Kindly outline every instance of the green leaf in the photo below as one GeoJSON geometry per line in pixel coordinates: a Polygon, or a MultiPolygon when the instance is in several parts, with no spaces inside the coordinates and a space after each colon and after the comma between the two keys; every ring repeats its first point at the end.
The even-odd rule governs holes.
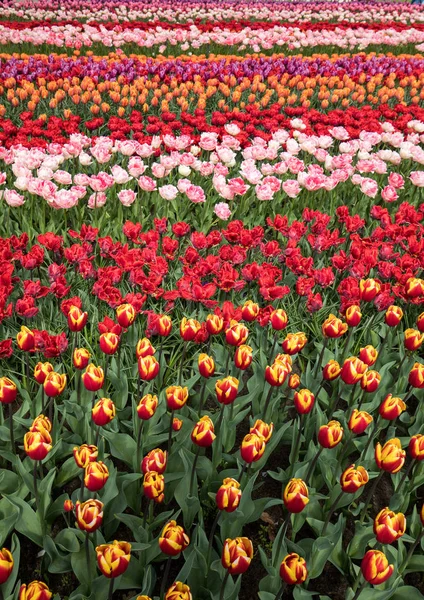
{"type": "Polygon", "coordinates": [[[67,528],[60,531],[54,540],[56,545],[63,550],[72,553],[80,551],[80,543],[74,531],[69,528],[67,528]]]}
{"type": "Polygon", "coordinates": [[[132,466],[135,455],[137,451],[137,445],[134,439],[127,434],[113,432],[103,429],[102,434],[109,442],[111,453],[114,457],[124,461],[127,465],[132,466]]]}
{"type": "Polygon", "coordinates": [[[406,600],[404,599],[413,600],[423,600],[424,596],[421,593],[416,587],[410,586],[400,586],[391,598],[391,600],[406,600]]]}
{"type": "Polygon", "coordinates": [[[42,526],[40,522],[39,515],[23,500],[15,496],[5,496],[6,499],[19,510],[19,517],[15,525],[16,530],[32,540],[33,542],[42,547],[43,543],[43,535],[42,526]]]}

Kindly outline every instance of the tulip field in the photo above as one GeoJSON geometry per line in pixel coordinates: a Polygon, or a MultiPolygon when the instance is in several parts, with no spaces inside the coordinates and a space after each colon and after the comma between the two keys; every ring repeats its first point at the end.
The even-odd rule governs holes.
{"type": "Polygon", "coordinates": [[[424,5],[393,1],[213,0],[0,0],[0,505],[0,600],[424,600],[424,5]]]}

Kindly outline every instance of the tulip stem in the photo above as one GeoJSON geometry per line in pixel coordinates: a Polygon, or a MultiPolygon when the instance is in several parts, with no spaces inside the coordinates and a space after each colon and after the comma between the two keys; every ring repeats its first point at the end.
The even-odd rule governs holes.
{"type": "Polygon", "coordinates": [[[284,521],[281,527],[282,532],[279,539],[277,549],[275,553],[275,565],[273,566],[276,566],[278,562],[280,553],[281,552],[281,548],[287,532],[288,526],[290,522],[291,514],[292,513],[288,512],[284,521]]]}
{"type": "Polygon", "coordinates": [[[214,536],[218,523],[220,516],[221,513],[218,511],[212,525],[209,537],[209,542],[208,549],[206,557],[206,562],[208,570],[210,562],[213,544],[214,536]]]}
{"type": "Polygon", "coordinates": [[[162,382],[162,376],[161,363],[163,354],[164,336],[161,336],[161,339],[159,349],[159,356],[158,360],[159,364],[159,371],[157,380],[158,386],[158,394],[159,394],[162,382]]]}
{"type": "Polygon", "coordinates": [[[367,581],[365,580],[360,587],[356,592],[352,600],[357,600],[367,584],[367,581]]]}
{"type": "Polygon", "coordinates": [[[230,574],[228,570],[227,570],[226,574],[222,582],[219,599],[222,600],[224,600],[225,596],[225,588],[230,574]]]}
{"type": "Polygon", "coordinates": [[[79,499],[81,504],[83,502],[84,490],[84,475],[83,473],[81,479],[80,493],[80,497],[79,499]]]}
{"type": "Polygon", "coordinates": [[[395,493],[398,493],[401,489],[407,477],[415,464],[415,459],[412,459],[408,467],[404,473],[398,485],[395,490],[395,493]]]}
{"type": "Polygon", "coordinates": [[[373,429],[370,433],[365,447],[364,450],[361,455],[361,458],[365,458],[369,447],[377,432],[379,426],[380,420],[380,415],[379,417],[376,421],[373,429]]]}
{"type": "Polygon", "coordinates": [[[271,359],[270,364],[272,363],[274,359],[274,355],[276,347],[278,340],[278,332],[276,332],[274,336],[273,343],[271,351],[270,358],[271,359]]]}
{"type": "Polygon", "coordinates": [[[408,401],[412,394],[414,390],[415,389],[411,386],[405,397],[403,401],[406,403],[408,401]]]}
{"type": "Polygon", "coordinates": [[[338,504],[344,493],[345,492],[341,491],[334,501],[329,510],[327,514],[326,520],[323,527],[321,534],[321,538],[325,535],[327,528],[330,522],[332,516],[337,507],[338,504]]]}
{"type": "Polygon", "coordinates": [[[321,445],[318,451],[315,455],[311,463],[307,473],[303,481],[307,484],[309,480],[309,478],[313,475],[316,465],[321,454],[324,448],[321,445]]]}
{"type": "Polygon", "coordinates": [[[117,356],[117,372],[118,380],[120,380],[121,372],[121,354],[122,344],[122,340],[119,341],[117,356]]]}
{"type": "Polygon", "coordinates": [[[10,438],[12,454],[14,452],[15,448],[14,431],[13,424],[13,420],[12,403],[8,403],[9,411],[9,418],[10,438]]]}
{"type": "Polygon", "coordinates": [[[292,463],[290,471],[290,477],[292,476],[298,457],[300,447],[301,443],[301,439],[303,426],[303,419],[304,415],[302,414],[301,413],[299,420],[299,425],[298,432],[293,450],[293,456],[292,463]]]}
{"type": "Polygon", "coordinates": [[[29,354],[27,351],[25,354],[25,359],[26,377],[25,386],[27,391],[29,392],[30,378],[30,373],[29,358],[29,354]]]}
{"type": "Polygon", "coordinates": [[[187,342],[184,342],[184,344],[181,359],[179,373],[178,381],[178,385],[181,386],[183,373],[183,368],[186,355],[187,347],[187,342]]]}
{"type": "Polygon", "coordinates": [[[109,363],[109,355],[106,355],[105,358],[105,363],[104,376],[104,380],[105,392],[107,388],[107,379],[109,363]]]}
{"type": "Polygon", "coordinates": [[[275,598],[275,600],[280,600],[282,597],[287,586],[287,585],[284,581],[280,589],[275,598]]]}
{"type": "Polygon", "coordinates": [[[170,556],[169,556],[166,564],[164,573],[162,579],[160,591],[159,600],[162,600],[164,597],[167,581],[168,579],[171,566],[172,557],[170,556]]]}
{"type": "Polygon", "coordinates": [[[325,351],[328,344],[329,338],[325,337],[324,339],[323,346],[321,351],[315,368],[314,377],[316,378],[321,365],[324,354],[325,351]]]}
{"type": "Polygon", "coordinates": [[[349,432],[347,436],[338,460],[339,465],[342,467],[342,462],[345,456],[347,450],[352,439],[352,432],[350,429],[349,432]]]}
{"type": "Polygon", "coordinates": [[[90,532],[86,531],[85,542],[85,548],[87,564],[88,575],[88,579],[91,580],[90,561],[89,541],[89,533],[90,532]]]}
{"type": "Polygon", "coordinates": [[[139,465],[141,457],[141,444],[142,434],[144,426],[144,420],[142,420],[139,426],[137,438],[137,442],[136,453],[137,451],[136,460],[136,464],[139,465]]]}
{"type": "Polygon", "coordinates": [[[189,497],[193,495],[193,489],[194,483],[196,476],[196,467],[200,452],[200,446],[197,446],[197,447],[192,467],[190,480],[189,491],[189,497]]]}
{"type": "Polygon", "coordinates": [[[239,481],[241,487],[242,480],[245,473],[248,467],[248,464],[246,463],[244,463],[241,469],[238,477],[238,481],[239,481]]]}
{"type": "MultiPolygon", "coordinates": [[[[77,394],[77,403],[80,407],[81,403],[81,385],[82,377],[81,372],[82,371],[78,370],[77,377],[77,386],[76,390],[77,394]]],[[[43,388],[43,392],[44,394],[44,390],[43,388]]]]}
{"type": "Polygon", "coordinates": [[[347,336],[344,347],[341,364],[342,364],[347,357],[349,351],[350,343],[354,328],[353,327],[349,327],[348,335],[347,336]]]}
{"type": "Polygon", "coordinates": [[[274,388],[273,386],[270,386],[270,388],[268,392],[264,406],[264,421],[267,422],[267,414],[270,402],[274,388]]]}
{"type": "Polygon", "coordinates": [[[143,521],[142,525],[144,529],[146,527],[147,517],[151,504],[151,500],[152,499],[148,498],[146,503],[144,512],[143,517],[143,521]]]}
{"type": "Polygon", "coordinates": [[[173,424],[173,420],[174,410],[171,410],[170,420],[170,424],[168,438],[168,456],[170,453],[172,441],[173,424]]]}
{"type": "Polygon", "coordinates": [[[114,579],[115,578],[111,578],[109,587],[108,600],[112,600],[113,598],[114,579]]]}
{"type": "Polygon", "coordinates": [[[45,406],[45,396],[44,387],[45,386],[41,385],[41,414],[44,414],[45,406]]]}
{"type": "Polygon", "coordinates": [[[382,477],[384,474],[384,470],[381,470],[380,474],[375,479],[367,497],[365,503],[360,519],[360,524],[363,524],[364,521],[367,513],[368,505],[369,504],[371,500],[375,490],[382,477]]]}
{"type": "Polygon", "coordinates": [[[0,588],[0,600],[3,600],[4,598],[3,593],[1,587],[0,588]]]}
{"type": "Polygon", "coordinates": [[[203,408],[205,392],[206,390],[207,378],[204,378],[202,386],[200,395],[200,399],[198,413],[199,418],[201,417],[201,413],[203,408]]]}
{"type": "Polygon", "coordinates": [[[33,469],[33,480],[34,490],[35,500],[36,510],[38,510],[38,495],[37,476],[37,462],[35,459],[33,469]]]}
{"type": "Polygon", "coordinates": [[[411,546],[407,555],[405,559],[401,565],[398,570],[398,575],[401,575],[406,568],[416,548],[419,544],[424,536],[424,527],[421,532],[415,541],[411,546]]]}

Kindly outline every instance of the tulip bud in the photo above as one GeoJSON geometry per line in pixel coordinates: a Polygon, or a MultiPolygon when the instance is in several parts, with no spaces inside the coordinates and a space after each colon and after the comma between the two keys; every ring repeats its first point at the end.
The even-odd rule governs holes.
{"type": "Polygon", "coordinates": [[[5,404],[9,404],[13,403],[16,399],[17,395],[17,387],[15,383],[9,378],[4,376],[0,378],[0,403],[5,404]]]}
{"type": "Polygon", "coordinates": [[[153,471],[150,471],[144,474],[143,486],[144,494],[148,499],[152,500],[157,503],[161,503],[164,499],[164,494],[165,484],[164,475],[153,471]]]}
{"type": "Polygon", "coordinates": [[[340,477],[340,485],[344,493],[355,493],[361,488],[367,484],[369,480],[368,472],[362,466],[358,466],[356,469],[354,463],[344,470],[340,477]]]}
{"type": "Polygon", "coordinates": [[[148,420],[153,417],[156,411],[158,404],[158,399],[156,395],[146,394],[141,399],[137,407],[137,413],[139,418],[143,420],[148,420]]]}
{"type": "Polygon", "coordinates": [[[21,330],[17,335],[17,343],[20,350],[25,351],[31,352],[35,350],[35,333],[25,326],[21,326],[21,330]]]}
{"type": "Polygon", "coordinates": [[[66,384],[66,375],[57,373],[53,371],[47,375],[43,385],[46,396],[53,397],[59,396],[65,388],[66,384]]]}
{"type": "Polygon", "coordinates": [[[134,321],[136,317],[136,311],[132,304],[127,303],[121,305],[116,308],[116,314],[117,320],[120,326],[126,329],[130,327],[134,321]]]}
{"type": "Polygon", "coordinates": [[[284,363],[276,361],[270,366],[266,366],[265,373],[265,379],[270,385],[275,387],[279,387],[283,385],[286,379],[289,374],[289,371],[284,363]]]}
{"type": "Polygon", "coordinates": [[[160,366],[158,360],[153,356],[149,355],[147,356],[138,358],[138,371],[140,378],[144,381],[150,381],[154,379],[158,375],[160,366]]]}
{"type": "Polygon", "coordinates": [[[137,596],[136,600],[152,600],[151,597],[150,597],[146,595],[139,595],[141,596],[137,596]]]}
{"type": "Polygon", "coordinates": [[[374,526],[373,528],[377,541],[383,544],[391,544],[405,534],[406,526],[406,522],[405,515],[402,513],[395,514],[393,511],[386,507],[379,512],[374,521],[374,526]]]}
{"type": "Polygon", "coordinates": [[[272,423],[268,424],[263,421],[258,419],[250,429],[250,433],[258,435],[263,437],[264,441],[267,443],[270,439],[272,435],[274,427],[272,423]]]}
{"type": "Polygon", "coordinates": [[[115,578],[121,575],[127,570],[131,556],[131,543],[120,541],[115,541],[110,544],[104,544],[96,547],[97,563],[100,570],[105,577],[109,578],[115,578]]]}
{"type": "Polygon", "coordinates": [[[424,295],[424,281],[418,278],[410,277],[406,282],[405,286],[405,290],[406,294],[409,298],[417,298],[420,296],[424,295]]]}
{"type": "Polygon", "coordinates": [[[265,451],[266,447],[266,443],[263,437],[253,433],[249,433],[244,437],[242,441],[240,450],[242,459],[247,463],[250,464],[259,460],[263,455],[265,451]]]}
{"type": "Polygon", "coordinates": [[[83,311],[77,306],[71,306],[67,315],[68,326],[71,332],[78,332],[82,330],[85,326],[87,322],[88,317],[88,313],[83,311]]]}
{"type": "Polygon", "coordinates": [[[299,585],[305,582],[308,576],[308,573],[305,559],[294,552],[285,557],[281,563],[279,572],[282,580],[289,585],[299,585]]]}
{"type": "Polygon", "coordinates": [[[306,336],[302,331],[297,333],[289,333],[283,341],[281,345],[284,352],[290,355],[296,354],[302,350],[306,344],[307,340],[306,336]]]}
{"type": "Polygon", "coordinates": [[[249,331],[245,325],[234,320],[230,322],[230,326],[225,332],[226,341],[229,345],[234,346],[239,346],[245,343],[249,334],[249,331]]]}
{"type": "Polygon", "coordinates": [[[144,475],[148,472],[152,471],[156,472],[160,474],[164,473],[167,463],[167,452],[159,448],[152,450],[143,458],[141,465],[141,469],[144,475]]]}
{"type": "Polygon", "coordinates": [[[84,481],[84,485],[88,490],[93,492],[98,491],[103,488],[107,481],[109,477],[109,472],[107,466],[103,462],[99,461],[100,462],[89,462],[85,468],[84,481]]]}
{"type": "Polygon", "coordinates": [[[379,413],[381,417],[387,420],[394,420],[406,409],[406,405],[403,400],[397,397],[392,396],[392,394],[388,394],[385,398],[380,405],[379,409],[379,413]]]}
{"type": "Polygon", "coordinates": [[[408,380],[410,385],[413,387],[421,389],[424,388],[424,365],[420,363],[416,362],[413,366],[409,374],[408,380]]]}
{"type": "Polygon", "coordinates": [[[397,438],[393,438],[386,442],[383,447],[378,442],[375,448],[375,460],[378,468],[393,474],[398,472],[402,467],[405,461],[406,453],[402,448],[400,440],[397,438]]]}
{"type": "Polygon", "coordinates": [[[64,512],[69,513],[67,512],[72,512],[74,509],[74,505],[72,501],[73,500],[68,499],[64,501],[63,509],[64,507],[64,512]]]}
{"type": "Polygon", "coordinates": [[[116,412],[116,408],[114,404],[111,399],[107,398],[101,398],[95,405],[92,410],[92,419],[94,423],[98,426],[104,426],[112,421],[115,416],[116,412]]]}
{"type": "Polygon", "coordinates": [[[366,364],[366,365],[371,366],[377,361],[378,356],[378,352],[372,345],[368,345],[365,347],[360,349],[359,358],[360,360],[366,364]]]}
{"type": "Polygon", "coordinates": [[[34,378],[38,384],[42,385],[44,382],[46,378],[49,373],[54,371],[54,368],[52,364],[48,362],[42,363],[43,362],[38,362],[35,367],[34,370],[34,378]]]}
{"type": "Polygon", "coordinates": [[[190,542],[189,538],[182,527],[177,525],[176,520],[171,520],[165,525],[159,538],[159,546],[161,551],[168,556],[175,556],[186,549],[190,542]]]}
{"type": "Polygon", "coordinates": [[[385,323],[390,327],[394,327],[399,324],[403,317],[403,310],[398,306],[392,305],[387,308],[385,315],[385,323]]]}
{"type": "Polygon", "coordinates": [[[245,321],[250,322],[254,321],[257,317],[259,313],[260,309],[259,305],[251,300],[247,300],[244,304],[242,308],[242,319],[245,321]]]}
{"type": "Polygon", "coordinates": [[[76,509],[76,524],[79,529],[87,532],[92,533],[98,529],[101,525],[103,520],[103,503],[99,500],[91,499],[81,503],[77,500],[76,509]]]}
{"type": "Polygon", "coordinates": [[[299,375],[296,373],[292,373],[294,374],[291,374],[288,381],[288,385],[290,389],[295,389],[299,387],[301,383],[301,381],[299,375]]]}
{"type": "Polygon", "coordinates": [[[241,499],[242,493],[240,489],[240,483],[232,478],[224,478],[223,483],[218,490],[215,498],[216,504],[219,510],[223,510],[227,512],[232,512],[236,510],[239,505],[241,499]]]}
{"type": "Polygon", "coordinates": [[[270,322],[273,329],[277,331],[280,331],[286,328],[288,323],[288,318],[286,312],[282,309],[275,309],[270,316],[270,322]]]}
{"type": "Polygon", "coordinates": [[[4,584],[8,579],[13,569],[14,564],[14,560],[12,555],[10,551],[5,548],[0,549],[0,585],[4,584]]]}
{"type": "Polygon", "coordinates": [[[45,583],[35,580],[28,584],[29,585],[24,584],[20,586],[19,592],[19,596],[18,600],[50,600],[53,594],[45,583]]]}
{"type": "Polygon", "coordinates": [[[208,378],[214,375],[215,369],[215,363],[213,358],[205,353],[201,353],[198,358],[198,366],[199,372],[202,377],[208,378]]]}
{"type": "Polygon", "coordinates": [[[309,501],[309,494],[307,486],[302,479],[294,478],[289,480],[285,488],[283,495],[283,499],[285,506],[290,513],[301,513],[309,501]]]}
{"type": "Polygon", "coordinates": [[[292,371],[292,365],[293,361],[290,355],[288,354],[278,353],[274,360],[274,363],[281,363],[285,366],[289,373],[292,371]]]}
{"type": "Polygon", "coordinates": [[[420,332],[424,332],[424,312],[417,317],[417,321],[416,323],[417,327],[420,332]]]}
{"type": "Polygon", "coordinates": [[[87,349],[83,348],[75,348],[73,355],[73,363],[74,367],[80,370],[85,369],[89,362],[91,355],[87,349]]]}
{"type": "Polygon", "coordinates": [[[179,386],[171,386],[166,389],[166,397],[167,403],[169,410],[178,410],[182,408],[186,403],[188,399],[188,388],[179,386]]]}
{"type": "Polygon", "coordinates": [[[253,350],[249,345],[243,344],[235,349],[234,362],[236,367],[241,370],[245,370],[251,365],[253,358],[253,350]]]}
{"type": "Polygon", "coordinates": [[[139,340],[136,347],[136,356],[138,360],[141,357],[153,356],[154,355],[156,350],[155,349],[148,338],[147,339],[146,337],[139,340]]]}
{"type": "Polygon", "coordinates": [[[224,321],[222,317],[213,314],[209,314],[206,319],[206,329],[210,335],[216,335],[222,332],[224,325],[224,321]]]}
{"type": "Polygon", "coordinates": [[[186,342],[194,340],[201,327],[200,323],[194,319],[188,319],[184,317],[181,321],[180,326],[180,335],[182,339],[186,342]]]}
{"type": "Polygon", "coordinates": [[[404,345],[405,349],[412,352],[418,350],[421,346],[424,340],[424,333],[420,333],[420,331],[411,328],[404,331],[404,345]]]}
{"type": "Polygon", "coordinates": [[[30,458],[36,461],[41,461],[46,457],[52,448],[52,440],[49,432],[45,430],[39,431],[30,431],[25,434],[24,439],[24,450],[30,458]]]}
{"type": "Polygon", "coordinates": [[[356,327],[360,323],[362,318],[362,314],[360,310],[360,306],[356,305],[350,305],[346,310],[345,314],[345,318],[346,322],[349,327],[356,327]]]}
{"type": "Polygon", "coordinates": [[[328,318],[323,322],[322,327],[322,332],[325,338],[338,338],[345,334],[349,326],[331,313],[328,318]]]}
{"type": "Polygon", "coordinates": [[[393,565],[389,565],[387,558],[384,553],[378,550],[368,550],[361,562],[361,569],[364,579],[369,583],[373,585],[380,585],[390,578],[394,569],[393,565]]]}
{"type": "Polygon", "coordinates": [[[239,537],[234,539],[226,538],[223,548],[221,562],[223,567],[232,575],[238,575],[247,571],[253,557],[253,546],[251,541],[245,537],[239,537]]]}
{"type": "Polygon", "coordinates": [[[340,374],[341,372],[341,368],[339,364],[336,360],[331,360],[324,366],[323,371],[323,379],[327,381],[332,381],[337,378],[340,374]]]}
{"type": "Polygon", "coordinates": [[[373,421],[373,417],[368,413],[364,411],[360,411],[354,408],[350,417],[348,424],[349,430],[353,433],[357,435],[364,433],[364,432],[372,421],[373,421]]]}
{"type": "Polygon", "coordinates": [[[42,414],[37,417],[34,420],[29,430],[34,432],[35,431],[42,431],[40,432],[46,431],[50,433],[52,429],[52,424],[49,418],[42,414]]]}
{"type": "Polygon", "coordinates": [[[229,376],[217,381],[215,385],[216,396],[219,403],[227,405],[233,403],[237,395],[238,391],[239,381],[236,377],[229,376]]]}
{"type": "Polygon", "coordinates": [[[302,389],[295,392],[293,399],[295,408],[298,414],[308,414],[312,409],[314,405],[315,401],[315,396],[310,390],[306,389],[302,389]]]}
{"type": "Polygon", "coordinates": [[[375,299],[375,297],[379,294],[381,290],[381,286],[380,282],[374,279],[370,278],[365,280],[360,280],[359,286],[360,296],[361,300],[365,302],[370,302],[375,299]]]}
{"type": "Polygon", "coordinates": [[[369,366],[357,357],[350,357],[345,360],[342,367],[340,375],[344,383],[351,385],[353,385],[359,382],[369,366]]]}
{"type": "Polygon", "coordinates": [[[170,317],[168,315],[164,314],[159,317],[156,322],[156,328],[159,336],[166,337],[170,335],[172,328],[172,321],[170,317]]]}
{"type": "Polygon", "coordinates": [[[181,427],[182,429],[183,421],[176,417],[173,417],[172,426],[173,431],[180,431],[181,427]]]}
{"type": "Polygon", "coordinates": [[[424,434],[417,434],[412,436],[409,443],[409,448],[408,446],[410,456],[414,459],[420,461],[424,459],[424,434]]]}
{"type": "Polygon", "coordinates": [[[90,462],[96,462],[98,455],[98,448],[94,445],[90,445],[84,444],[78,447],[74,447],[73,450],[74,459],[78,467],[85,469],[90,462]]]}
{"type": "Polygon", "coordinates": [[[372,393],[376,391],[380,385],[381,379],[381,374],[374,370],[367,370],[360,381],[360,385],[363,390],[368,393],[372,393]]]}
{"type": "Polygon", "coordinates": [[[329,449],[334,447],[339,444],[342,438],[343,434],[343,429],[338,421],[332,420],[327,424],[320,427],[318,434],[318,441],[320,445],[324,448],[329,449]]]}
{"type": "Polygon", "coordinates": [[[212,421],[209,416],[203,416],[194,427],[191,436],[192,442],[198,446],[203,447],[207,447],[211,446],[216,437],[214,430],[214,426],[212,421]]]}
{"type": "MultiPolygon", "coordinates": [[[[194,600],[190,591],[190,587],[184,583],[180,582],[175,582],[168,590],[165,595],[164,600],[194,600]]],[[[136,600],[144,600],[144,597],[139,597],[141,598],[136,600]]],[[[146,597],[146,600],[150,600],[150,599],[146,597]]]]}
{"type": "Polygon", "coordinates": [[[119,345],[120,339],[118,335],[112,332],[101,333],[99,340],[100,349],[103,353],[107,355],[111,355],[115,354],[118,349],[119,345]]]}
{"type": "Polygon", "coordinates": [[[96,367],[94,364],[90,363],[87,367],[85,371],[82,375],[82,380],[83,384],[88,391],[95,392],[99,390],[103,387],[104,381],[104,371],[100,366],[96,367]]]}

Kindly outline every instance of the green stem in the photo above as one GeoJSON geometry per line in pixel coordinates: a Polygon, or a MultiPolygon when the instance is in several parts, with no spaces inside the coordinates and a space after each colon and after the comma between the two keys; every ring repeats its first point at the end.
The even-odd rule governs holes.
{"type": "Polygon", "coordinates": [[[214,536],[218,523],[221,513],[218,511],[215,518],[213,523],[211,529],[209,536],[209,541],[207,553],[206,558],[206,562],[207,568],[209,571],[209,565],[210,563],[213,544],[214,536]]]}
{"type": "Polygon", "coordinates": [[[89,539],[89,533],[90,532],[86,531],[85,542],[85,548],[87,565],[88,577],[89,582],[91,579],[91,571],[90,558],[89,539]]]}
{"type": "Polygon", "coordinates": [[[264,421],[267,422],[267,414],[271,398],[273,393],[274,387],[272,386],[271,385],[264,405],[264,421]]]}
{"type": "Polygon", "coordinates": [[[115,578],[111,578],[109,588],[108,596],[108,600],[112,600],[113,598],[114,579],[115,578]]]}
{"type": "Polygon", "coordinates": [[[406,568],[416,548],[421,541],[424,536],[424,528],[423,528],[417,539],[415,541],[411,546],[407,555],[401,566],[399,567],[398,571],[398,575],[401,575],[406,568]]]}
{"type": "Polygon", "coordinates": [[[193,495],[193,487],[196,475],[196,467],[200,452],[200,446],[197,446],[197,448],[192,467],[189,489],[189,497],[193,495]]]}
{"type": "Polygon", "coordinates": [[[80,497],[79,498],[81,504],[83,502],[84,492],[84,472],[81,477],[80,493],[80,497]]]}
{"type": "Polygon", "coordinates": [[[168,456],[169,456],[171,448],[172,442],[173,424],[174,410],[171,410],[170,420],[170,424],[168,436],[168,456]]]}
{"type": "Polygon", "coordinates": [[[34,461],[33,472],[33,481],[35,498],[36,510],[38,510],[38,495],[37,476],[37,461],[34,461]]]}
{"type": "MultiPolygon", "coordinates": [[[[352,600],[357,600],[367,584],[367,581],[364,581],[360,587],[356,592],[352,600]]],[[[361,571],[360,572],[361,574],[361,571]]]]}
{"type": "Polygon", "coordinates": [[[367,513],[368,505],[371,500],[375,490],[383,475],[384,475],[384,471],[382,469],[380,473],[375,479],[367,497],[365,503],[360,519],[360,524],[363,524],[364,521],[367,513]]]}
{"type": "Polygon", "coordinates": [[[181,386],[183,373],[183,368],[186,355],[187,347],[188,342],[184,342],[183,350],[180,365],[178,381],[178,385],[181,386]]]}
{"type": "Polygon", "coordinates": [[[366,457],[367,452],[369,447],[371,443],[375,437],[379,426],[381,417],[379,415],[379,417],[376,421],[373,429],[370,433],[365,447],[364,450],[361,455],[361,460],[366,457]]]}
{"type": "Polygon", "coordinates": [[[144,421],[143,419],[139,425],[139,428],[137,437],[136,456],[136,464],[139,465],[141,458],[141,442],[142,434],[144,426],[144,421]]]}
{"type": "Polygon", "coordinates": [[[275,554],[275,562],[274,566],[276,567],[278,562],[281,551],[281,548],[287,532],[288,526],[290,522],[291,514],[292,513],[288,512],[284,521],[281,527],[282,531],[275,554]]]}
{"type": "Polygon", "coordinates": [[[341,491],[334,501],[329,510],[327,514],[327,517],[325,522],[321,533],[321,538],[325,535],[327,528],[330,522],[332,516],[337,507],[338,504],[344,493],[345,492],[341,491]]]}
{"type": "Polygon", "coordinates": [[[200,396],[199,406],[198,413],[199,418],[201,417],[201,413],[203,408],[204,402],[205,392],[206,390],[207,378],[204,378],[202,385],[200,396]]]}
{"type": "Polygon", "coordinates": [[[301,443],[301,439],[303,426],[303,419],[304,415],[302,414],[301,413],[299,420],[299,427],[298,432],[294,446],[293,459],[290,471],[290,477],[292,476],[298,457],[299,452],[301,443]]]}
{"type": "Polygon", "coordinates": [[[143,521],[142,525],[144,529],[146,527],[147,517],[151,505],[151,501],[152,502],[150,498],[148,498],[146,504],[143,516],[143,521]]]}
{"type": "Polygon", "coordinates": [[[408,467],[404,473],[396,489],[395,488],[395,493],[398,493],[402,487],[405,481],[409,474],[415,463],[415,459],[412,459],[408,467]]]}
{"type": "Polygon", "coordinates": [[[318,361],[315,368],[314,377],[316,378],[318,374],[319,370],[321,366],[322,361],[325,350],[328,344],[329,338],[325,337],[324,340],[322,349],[319,356],[318,361]]]}
{"type": "Polygon", "coordinates": [[[167,561],[163,577],[162,576],[162,580],[159,598],[161,600],[163,600],[165,593],[167,582],[168,579],[171,566],[172,557],[170,555],[167,560],[167,561]]]}
{"type": "Polygon", "coordinates": [[[8,408],[9,406],[9,420],[10,436],[11,448],[13,454],[15,450],[15,448],[14,429],[13,424],[13,418],[12,403],[9,403],[8,408]]]}
{"type": "Polygon", "coordinates": [[[227,570],[226,574],[222,582],[219,599],[222,600],[224,600],[225,596],[225,588],[230,574],[228,570],[227,570]]]}
{"type": "Polygon", "coordinates": [[[310,478],[313,475],[315,467],[322,452],[324,448],[321,445],[318,451],[315,455],[311,463],[307,473],[303,481],[307,484],[310,478]]]}
{"type": "Polygon", "coordinates": [[[288,585],[284,582],[283,582],[281,587],[278,593],[275,598],[275,600],[280,600],[283,596],[285,590],[287,586],[288,585]]]}
{"type": "Polygon", "coordinates": [[[81,405],[81,389],[82,375],[80,370],[78,370],[77,377],[77,404],[80,405],[81,405]]]}
{"type": "Polygon", "coordinates": [[[273,363],[275,350],[278,342],[278,332],[276,332],[274,336],[273,344],[272,347],[270,357],[271,361],[273,363]]]}

